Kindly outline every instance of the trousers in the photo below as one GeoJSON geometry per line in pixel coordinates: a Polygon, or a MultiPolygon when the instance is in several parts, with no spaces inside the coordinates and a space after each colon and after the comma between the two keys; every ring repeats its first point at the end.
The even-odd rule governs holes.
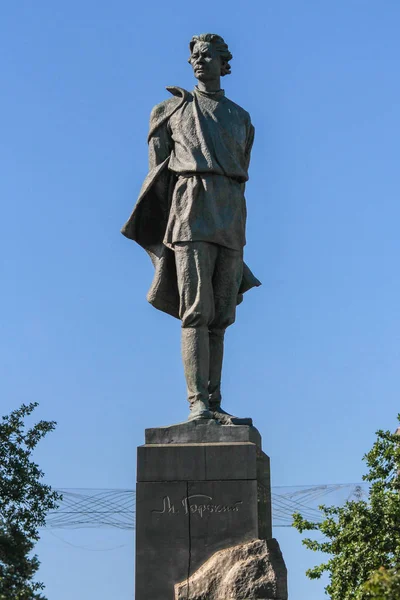
{"type": "Polygon", "coordinates": [[[243,252],[207,242],[197,241],[175,243],[174,247],[178,287],[180,301],[179,314],[182,324],[182,356],[187,389],[188,400],[190,404],[200,400],[208,407],[215,408],[221,403],[221,379],[225,329],[235,321],[237,300],[243,269],[243,252]]]}

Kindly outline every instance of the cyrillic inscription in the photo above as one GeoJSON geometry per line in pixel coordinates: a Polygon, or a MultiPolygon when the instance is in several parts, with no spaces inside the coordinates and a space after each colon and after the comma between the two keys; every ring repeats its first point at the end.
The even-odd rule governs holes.
{"type": "Polygon", "coordinates": [[[162,503],[162,508],[152,510],[151,513],[166,515],[177,515],[181,514],[185,515],[192,514],[196,514],[203,518],[204,514],[217,514],[231,512],[239,512],[239,508],[243,501],[237,501],[230,505],[215,504],[212,497],[201,494],[195,494],[197,495],[185,496],[177,507],[172,503],[169,496],[164,496],[162,503]]]}

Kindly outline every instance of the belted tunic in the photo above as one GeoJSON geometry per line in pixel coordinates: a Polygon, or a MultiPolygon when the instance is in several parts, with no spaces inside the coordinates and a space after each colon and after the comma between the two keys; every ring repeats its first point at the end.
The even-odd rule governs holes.
{"type": "MultiPolygon", "coordinates": [[[[176,242],[204,241],[214,243],[241,252],[245,244],[246,206],[243,187],[248,178],[248,168],[254,133],[249,114],[243,109],[225,97],[223,90],[215,93],[206,93],[196,89],[191,94],[180,88],[167,88],[174,96],[153,108],[150,120],[149,147],[149,171],[132,214],[122,229],[124,235],[140,244],[149,254],[155,268],[155,275],[147,298],[155,307],[179,318],[179,301],[173,247],[176,242]]],[[[252,287],[261,285],[244,263],[242,281],[237,300],[239,304],[243,293],[252,287]]]]}

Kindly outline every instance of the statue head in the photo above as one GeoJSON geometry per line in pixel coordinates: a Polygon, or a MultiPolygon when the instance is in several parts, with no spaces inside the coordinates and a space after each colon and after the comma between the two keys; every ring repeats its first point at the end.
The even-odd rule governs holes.
{"type": "Polygon", "coordinates": [[[216,34],[207,33],[193,36],[189,45],[191,55],[188,62],[192,65],[195,77],[200,81],[205,82],[230,74],[231,68],[229,62],[233,57],[222,37],[216,34]]]}

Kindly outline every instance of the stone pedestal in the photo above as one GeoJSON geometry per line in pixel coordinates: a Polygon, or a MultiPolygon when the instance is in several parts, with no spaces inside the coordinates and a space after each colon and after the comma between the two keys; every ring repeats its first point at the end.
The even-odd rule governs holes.
{"type": "Polygon", "coordinates": [[[258,539],[265,540],[272,538],[269,457],[261,451],[261,436],[253,426],[222,426],[213,421],[195,421],[169,427],[146,430],[146,444],[138,448],[136,511],[136,600],[174,600],[174,585],[189,578],[217,551],[258,539]]]}

